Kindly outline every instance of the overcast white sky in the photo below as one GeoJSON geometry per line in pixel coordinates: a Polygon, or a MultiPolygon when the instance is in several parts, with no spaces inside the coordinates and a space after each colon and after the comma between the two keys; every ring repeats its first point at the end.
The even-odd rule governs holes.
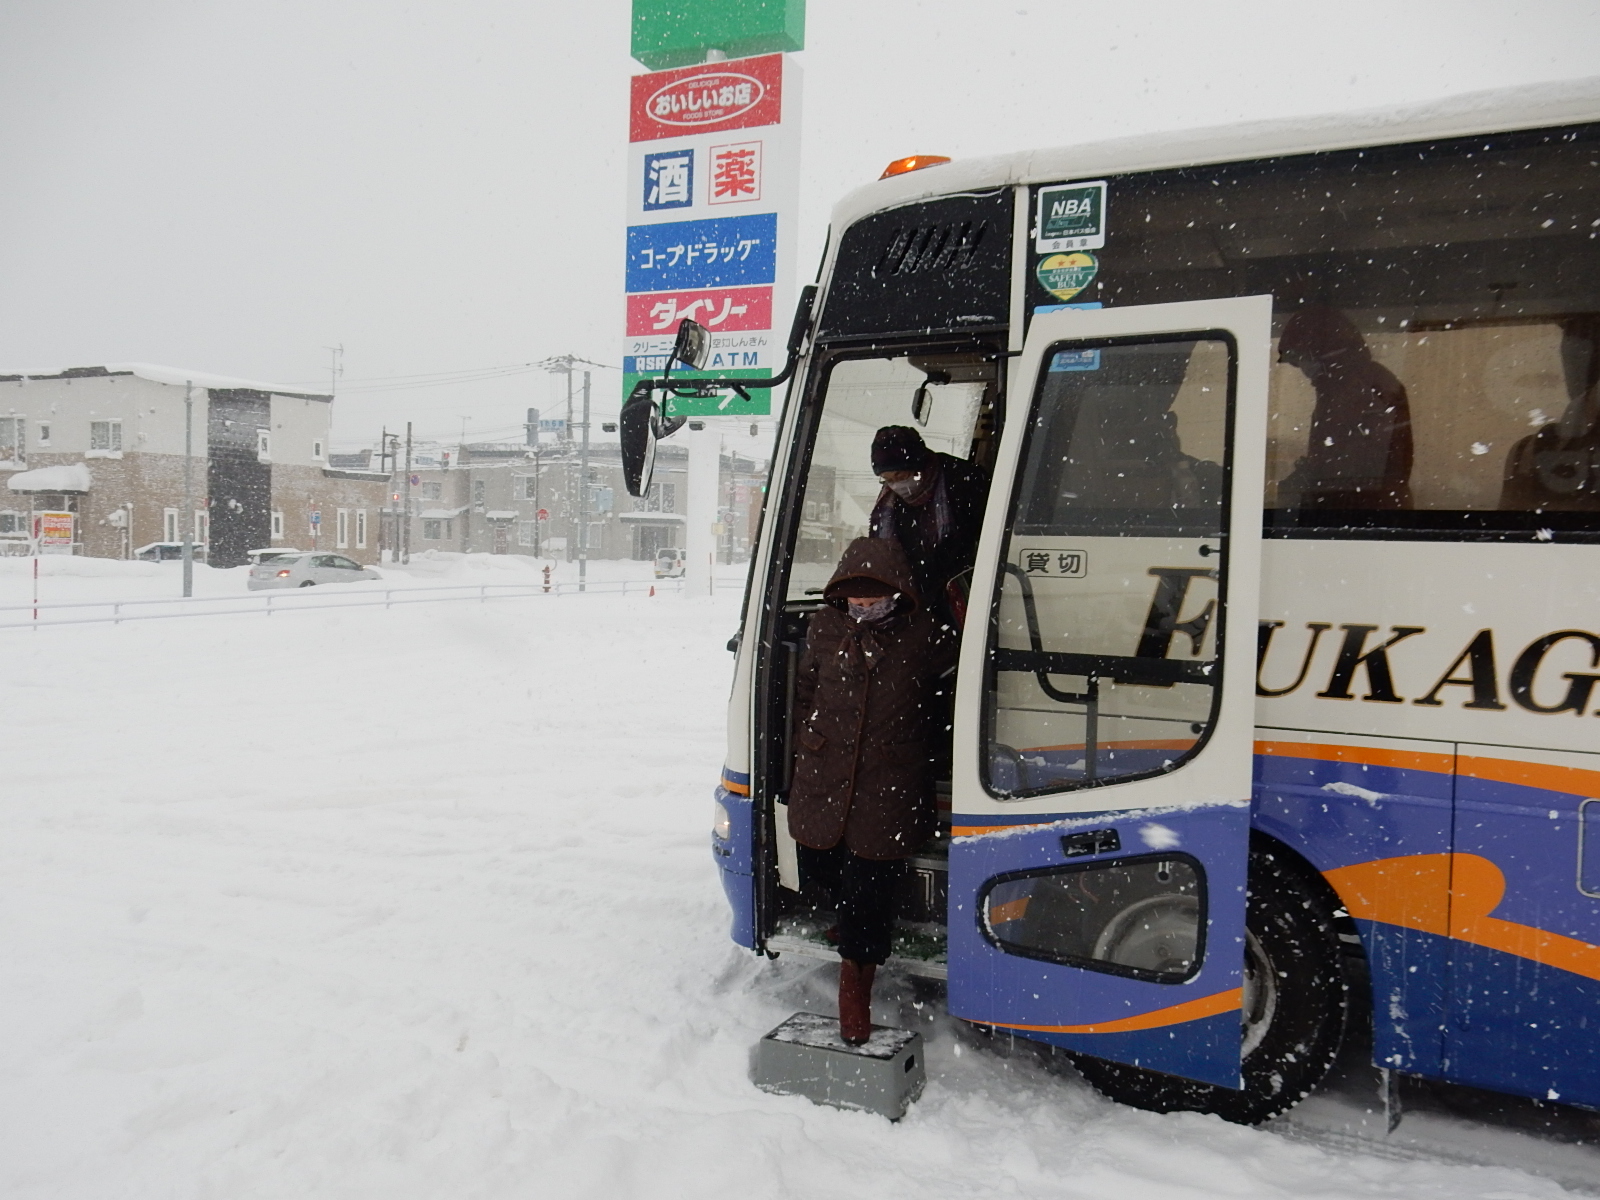
{"type": "MultiPolygon", "coordinates": [[[[627,0],[0,0],[0,163],[0,371],[142,360],[271,381],[326,381],[329,345],[345,345],[345,388],[336,412],[336,441],[349,445],[411,418],[426,436],[510,437],[527,404],[549,407],[550,377],[531,373],[445,387],[359,390],[382,378],[518,364],[565,352],[616,363],[622,314],[623,182],[629,60],[627,0]]],[[[1600,4],[1567,0],[1223,0],[1123,0],[1119,4],[1031,0],[810,0],[805,71],[802,277],[814,268],[832,201],[914,151],[964,156],[1115,135],[1424,100],[1467,90],[1600,74],[1600,4]]],[[[597,372],[598,395],[615,408],[616,372],[597,372]]]]}

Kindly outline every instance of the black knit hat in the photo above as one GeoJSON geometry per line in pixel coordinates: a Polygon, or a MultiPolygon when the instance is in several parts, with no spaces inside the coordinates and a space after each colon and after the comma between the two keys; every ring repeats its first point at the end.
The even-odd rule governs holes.
{"type": "Polygon", "coordinates": [[[906,426],[888,426],[879,429],[874,438],[871,450],[871,459],[873,470],[877,474],[893,471],[919,471],[926,465],[930,453],[917,431],[906,426]]]}

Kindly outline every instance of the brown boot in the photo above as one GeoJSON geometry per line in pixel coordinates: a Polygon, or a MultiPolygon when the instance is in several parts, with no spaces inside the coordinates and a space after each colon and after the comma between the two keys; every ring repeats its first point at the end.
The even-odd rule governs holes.
{"type": "Polygon", "coordinates": [[[872,986],[877,964],[865,964],[842,958],[840,971],[839,998],[840,1032],[842,1040],[849,1044],[856,1045],[866,1042],[871,1036],[872,1028],[870,1008],[872,986]]]}

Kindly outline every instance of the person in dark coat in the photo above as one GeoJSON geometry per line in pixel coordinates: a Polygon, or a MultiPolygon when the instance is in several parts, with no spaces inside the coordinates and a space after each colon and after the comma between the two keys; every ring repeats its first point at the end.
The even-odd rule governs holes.
{"type": "Polygon", "coordinates": [[[965,575],[973,566],[989,484],[988,475],[972,463],[929,449],[915,429],[904,426],[889,426],[878,429],[871,447],[872,468],[884,486],[870,516],[869,532],[873,537],[900,542],[907,554],[919,595],[929,610],[946,617],[957,630],[964,620],[966,596],[965,575]]]}
{"type": "Polygon", "coordinates": [[[802,870],[831,891],[838,913],[841,1037],[856,1044],[871,1036],[870,995],[875,969],[888,958],[897,890],[908,857],[935,832],[937,821],[931,762],[945,734],[942,689],[956,661],[955,632],[922,605],[907,555],[897,541],[859,537],[848,546],[810,625],[795,684],[796,762],[788,803],[788,830],[799,845],[802,870]]]}
{"type": "Polygon", "coordinates": [[[1316,509],[1404,510],[1413,507],[1409,483],[1413,465],[1413,436],[1406,389],[1390,371],[1375,360],[1360,331],[1343,312],[1325,304],[1311,304],[1295,312],[1286,323],[1279,342],[1279,360],[1302,370],[1316,392],[1306,452],[1279,486],[1280,503],[1316,509]]]}

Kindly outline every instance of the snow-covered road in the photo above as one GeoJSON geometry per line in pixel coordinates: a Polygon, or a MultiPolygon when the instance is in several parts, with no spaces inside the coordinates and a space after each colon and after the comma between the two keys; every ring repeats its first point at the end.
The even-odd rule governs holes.
{"type": "Polygon", "coordinates": [[[929,1091],[901,1124],[758,1093],[745,1081],[748,1047],[792,1010],[829,1004],[830,969],[802,962],[757,960],[732,946],[707,842],[738,600],[593,596],[196,619],[0,633],[3,786],[0,813],[0,1197],[462,1200],[479,1197],[912,1198],[969,1197],[1556,1197],[1556,1185],[1513,1172],[1350,1158],[1194,1115],[1162,1117],[1119,1108],[1024,1058],[1004,1058],[927,1007],[901,1010],[929,1033],[929,1091]]]}

